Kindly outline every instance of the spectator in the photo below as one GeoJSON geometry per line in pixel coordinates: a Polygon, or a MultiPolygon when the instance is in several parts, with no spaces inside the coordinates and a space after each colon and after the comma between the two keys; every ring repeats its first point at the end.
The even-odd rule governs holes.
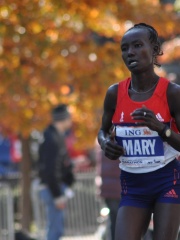
{"type": "Polygon", "coordinates": [[[106,157],[105,157],[104,153],[100,148],[99,146],[96,146],[96,152],[97,166],[96,164],[97,174],[96,183],[98,187],[98,194],[105,202],[110,211],[109,215],[110,225],[110,234],[111,240],[114,240],[115,236],[115,228],[116,218],[119,206],[120,200],[120,192],[121,190],[119,178],[120,178],[120,170],[118,166],[119,165],[119,161],[112,161],[106,157]]]}
{"type": "Polygon", "coordinates": [[[74,177],[72,169],[72,165],[70,160],[65,142],[65,136],[66,132],[71,128],[72,123],[70,114],[66,105],[62,104],[53,109],[52,114],[52,123],[45,129],[43,142],[40,144],[39,151],[39,159],[38,163],[39,169],[39,175],[41,182],[42,188],[40,192],[40,195],[45,204],[47,212],[47,233],[46,240],[59,240],[63,236],[64,232],[64,210],[66,206],[67,198],[66,194],[69,189],[67,186],[71,186],[74,180],[74,177]]]}

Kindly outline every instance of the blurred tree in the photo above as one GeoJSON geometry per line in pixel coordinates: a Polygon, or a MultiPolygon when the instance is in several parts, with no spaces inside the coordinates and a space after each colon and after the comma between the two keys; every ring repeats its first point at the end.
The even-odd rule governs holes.
{"type": "Polygon", "coordinates": [[[48,113],[52,106],[60,102],[66,102],[71,104],[71,108],[74,118],[76,135],[84,141],[80,142],[86,145],[92,143],[99,124],[99,117],[98,113],[101,108],[104,95],[107,88],[111,83],[118,81],[124,78],[127,72],[120,57],[119,41],[122,35],[133,23],[145,21],[155,26],[155,27],[163,38],[171,37],[179,33],[179,20],[176,14],[169,12],[165,12],[157,0],[141,1],[123,0],[105,1],[97,3],[95,0],[81,0],[77,3],[71,0],[62,1],[54,0],[17,0],[16,2],[9,0],[4,1],[2,0],[0,4],[0,60],[1,82],[0,86],[1,108],[0,116],[2,125],[12,131],[20,133],[27,138],[33,129],[41,130],[49,120],[48,113]]]}
{"type": "MultiPolygon", "coordinates": [[[[73,115],[75,134],[79,140],[79,144],[82,148],[89,145],[94,144],[94,139],[97,133],[100,123],[101,110],[105,92],[110,84],[124,79],[127,75],[127,71],[121,59],[119,44],[122,34],[135,23],[140,22],[145,22],[153,25],[164,39],[179,35],[179,18],[174,9],[165,11],[163,5],[157,0],[114,0],[110,1],[82,0],[77,1],[69,0],[60,1],[58,0],[18,0],[14,1],[10,0],[0,0],[0,71],[1,75],[0,94],[1,109],[0,114],[1,119],[0,123],[5,129],[20,134],[25,141],[26,145],[31,132],[35,129],[42,130],[49,120],[49,112],[52,107],[60,102],[64,102],[70,104],[70,109],[73,115]]],[[[23,190],[28,189],[29,182],[27,178],[27,168],[23,164],[28,164],[27,158],[22,164],[23,174],[27,181],[23,190]]],[[[28,228],[28,221],[23,220],[24,228],[28,228]]],[[[27,200],[27,197],[25,197],[23,206],[27,200]]]]}

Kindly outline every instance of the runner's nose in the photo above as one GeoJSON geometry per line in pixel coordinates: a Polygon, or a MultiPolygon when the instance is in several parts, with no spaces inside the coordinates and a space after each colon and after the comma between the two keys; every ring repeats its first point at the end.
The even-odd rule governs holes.
{"type": "Polygon", "coordinates": [[[134,48],[130,46],[128,49],[128,57],[134,56],[134,48]]]}

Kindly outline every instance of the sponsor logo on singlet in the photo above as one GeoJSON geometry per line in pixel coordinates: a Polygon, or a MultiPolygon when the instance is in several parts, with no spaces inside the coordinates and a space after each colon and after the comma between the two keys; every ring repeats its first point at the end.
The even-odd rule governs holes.
{"type": "Polygon", "coordinates": [[[124,120],[124,112],[122,112],[120,118],[120,122],[123,122],[124,120]]]}
{"type": "Polygon", "coordinates": [[[164,120],[159,112],[158,114],[157,112],[156,117],[160,122],[164,122],[164,120]]]}

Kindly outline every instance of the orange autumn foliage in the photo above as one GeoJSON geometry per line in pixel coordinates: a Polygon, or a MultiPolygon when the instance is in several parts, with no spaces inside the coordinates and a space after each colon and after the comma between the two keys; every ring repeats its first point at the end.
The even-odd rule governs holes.
{"type": "Polygon", "coordinates": [[[51,108],[60,102],[68,103],[73,116],[75,134],[78,138],[80,147],[91,145],[94,141],[98,129],[100,125],[102,107],[104,96],[108,86],[115,82],[122,80],[127,76],[127,71],[121,59],[119,42],[123,34],[133,23],[144,22],[148,23],[154,26],[163,38],[168,38],[179,34],[179,20],[176,14],[164,11],[158,0],[145,1],[141,0],[134,1],[126,0],[99,1],[91,0],[79,0],[78,2],[70,0],[61,1],[57,0],[34,0],[30,1],[26,0],[2,0],[0,3],[0,71],[1,75],[0,86],[0,125],[13,132],[20,133],[24,136],[28,136],[33,129],[42,130],[49,121],[49,113],[51,108]],[[103,44],[98,44],[100,40],[98,36],[110,39],[103,44]]]}

